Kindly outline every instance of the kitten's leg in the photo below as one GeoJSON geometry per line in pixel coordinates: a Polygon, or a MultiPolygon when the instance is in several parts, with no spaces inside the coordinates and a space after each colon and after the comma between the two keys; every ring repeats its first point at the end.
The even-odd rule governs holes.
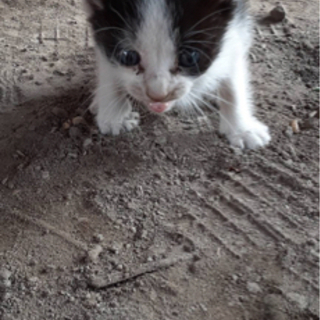
{"type": "Polygon", "coordinates": [[[254,149],[264,146],[269,143],[271,139],[268,127],[261,122],[254,116],[250,88],[247,63],[244,58],[238,60],[235,71],[230,79],[223,81],[221,84],[219,92],[219,101],[221,115],[220,124],[220,132],[226,135],[231,145],[236,147],[254,149]]]}
{"type": "Polygon", "coordinates": [[[139,125],[139,114],[135,112],[132,112],[132,108],[130,103],[127,98],[123,95],[118,94],[109,92],[109,95],[103,94],[103,95],[98,93],[90,107],[91,112],[96,115],[96,121],[98,126],[101,133],[104,134],[118,135],[122,131],[130,131],[139,125]]]}
{"type": "Polygon", "coordinates": [[[106,61],[102,58],[98,56],[99,85],[95,96],[90,108],[91,112],[96,115],[96,121],[100,131],[103,134],[108,134],[117,135],[122,131],[130,131],[139,125],[139,114],[135,112],[132,112],[132,107],[130,102],[120,87],[116,85],[117,82],[112,77],[112,71],[106,61]]]}

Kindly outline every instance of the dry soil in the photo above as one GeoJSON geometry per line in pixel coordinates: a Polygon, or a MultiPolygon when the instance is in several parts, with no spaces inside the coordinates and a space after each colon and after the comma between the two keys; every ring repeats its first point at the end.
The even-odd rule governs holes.
{"type": "Polygon", "coordinates": [[[255,43],[250,56],[258,117],[270,126],[273,140],[266,149],[250,152],[234,151],[217,132],[217,114],[208,114],[209,123],[205,118],[188,117],[174,113],[159,118],[143,111],[141,129],[115,138],[99,136],[87,110],[94,85],[95,64],[90,33],[79,0],[0,0],[0,320],[176,320],[310,320],[319,319],[318,299],[319,237],[318,226],[319,144],[319,68],[318,1],[285,0],[286,20],[273,25],[263,19],[276,3],[268,0],[252,1],[253,14],[258,22],[255,31],[255,43]]]}

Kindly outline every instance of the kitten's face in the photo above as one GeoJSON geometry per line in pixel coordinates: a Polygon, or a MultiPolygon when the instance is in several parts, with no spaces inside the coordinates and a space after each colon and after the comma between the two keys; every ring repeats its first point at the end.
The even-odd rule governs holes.
{"type": "Polygon", "coordinates": [[[192,89],[196,80],[205,73],[219,53],[223,36],[240,0],[85,0],[88,7],[96,41],[106,58],[115,68],[119,86],[127,94],[153,111],[159,113],[167,111],[182,100],[186,102],[192,98],[192,89]]]}

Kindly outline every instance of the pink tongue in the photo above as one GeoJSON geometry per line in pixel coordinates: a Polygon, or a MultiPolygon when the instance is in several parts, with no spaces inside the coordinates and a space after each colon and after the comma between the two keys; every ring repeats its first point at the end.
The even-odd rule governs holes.
{"type": "Polygon", "coordinates": [[[167,103],[150,103],[149,106],[150,110],[157,113],[161,113],[165,111],[167,109],[168,105],[167,103]]]}

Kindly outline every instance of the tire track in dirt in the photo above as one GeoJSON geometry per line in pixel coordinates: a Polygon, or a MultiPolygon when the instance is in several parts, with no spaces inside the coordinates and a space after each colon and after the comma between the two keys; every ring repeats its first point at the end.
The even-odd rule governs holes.
{"type": "MultiPolygon", "coordinates": [[[[266,193],[264,189],[269,186],[264,183],[259,183],[259,180],[264,182],[268,179],[271,167],[273,175],[278,175],[284,177],[280,182],[287,181],[294,182],[294,189],[290,183],[281,183],[282,189],[285,189],[286,194],[294,192],[297,190],[305,190],[303,181],[294,177],[288,172],[278,168],[276,164],[262,165],[258,162],[258,168],[254,170],[250,169],[245,172],[246,174],[238,180],[231,175],[223,174],[225,181],[221,189],[220,199],[224,199],[225,206],[223,211],[226,215],[233,210],[243,217],[245,217],[256,226],[255,230],[259,230],[262,239],[262,235],[270,237],[275,245],[284,244],[287,249],[292,251],[298,261],[303,261],[302,264],[295,263],[295,268],[289,265],[284,264],[284,268],[288,274],[290,274],[315,290],[318,290],[318,284],[311,279],[317,279],[317,271],[319,267],[319,262],[316,256],[312,255],[306,256],[304,246],[303,246],[308,240],[312,240],[313,236],[310,232],[312,221],[308,225],[304,225],[289,212],[287,216],[281,210],[275,209],[277,202],[288,202],[277,191],[272,188],[273,193],[271,203],[265,197],[266,193]],[[246,175],[254,172],[255,180],[245,179],[246,175]],[[260,186],[252,190],[251,185],[256,185],[260,186]]],[[[308,188],[309,201],[312,202],[310,196],[314,195],[314,188],[308,188]]],[[[317,235],[317,230],[314,230],[314,234],[317,235]]],[[[257,156],[260,161],[262,159],[257,156]]]]}
{"type": "MultiPolygon", "coordinates": [[[[283,188],[281,183],[274,185],[272,176],[268,175],[269,176],[263,175],[258,170],[252,169],[243,169],[243,180],[247,185],[256,186],[262,187],[263,196],[268,199],[271,203],[273,202],[279,204],[286,203],[290,202],[290,207],[292,210],[292,216],[299,220],[300,216],[308,215],[314,204],[311,199],[311,208],[306,203],[306,201],[302,201],[301,197],[304,198],[304,195],[298,195],[290,190],[283,188]]],[[[308,200],[310,203],[310,197],[308,200]]]]}

